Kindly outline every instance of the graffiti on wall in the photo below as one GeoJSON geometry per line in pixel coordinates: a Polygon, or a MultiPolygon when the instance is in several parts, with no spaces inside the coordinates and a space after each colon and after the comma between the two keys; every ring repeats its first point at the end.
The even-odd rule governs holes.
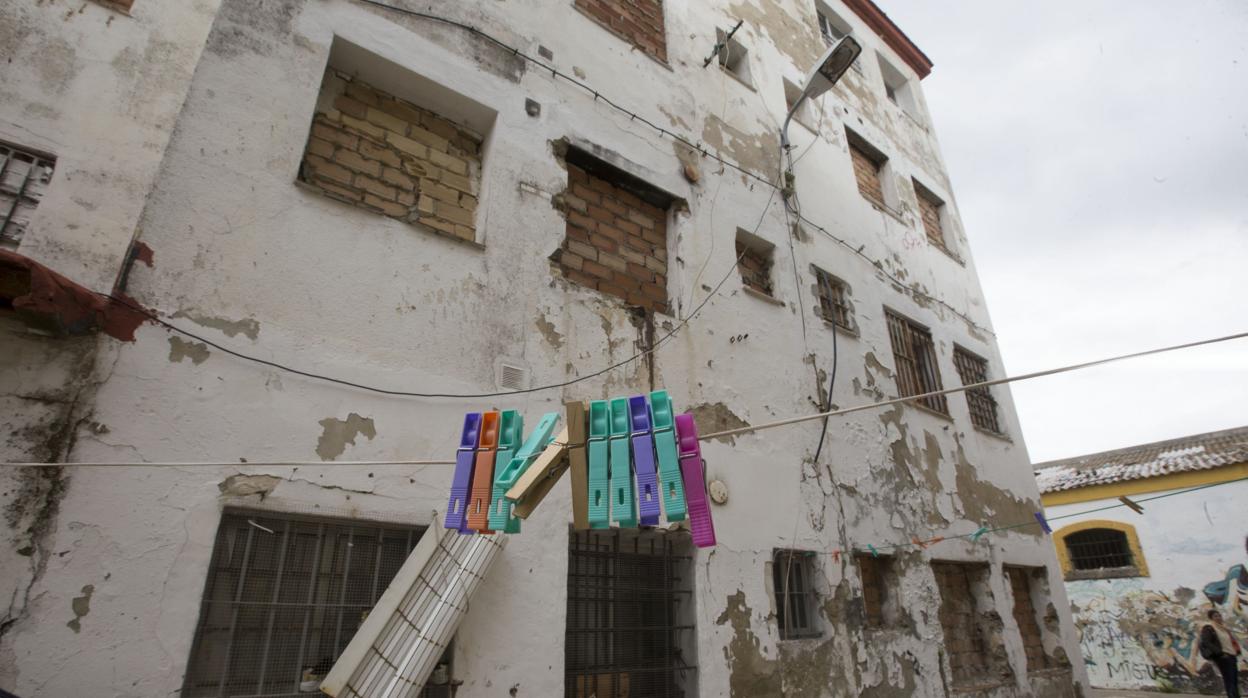
{"type": "MultiPolygon", "coordinates": [[[[1110,688],[1152,687],[1190,692],[1221,693],[1221,680],[1214,667],[1199,655],[1199,631],[1207,623],[1206,612],[1212,608],[1220,611],[1231,629],[1240,637],[1248,636],[1248,566],[1237,564],[1227,570],[1223,578],[1206,584],[1199,596],[1194,589],[1180,587],[1168,593],[1146,588],[1141,578],[1079,581],[1068,584],[1076,626],[1080,635],[1081,650],[1093,685],[1110,688]]],[[[1248,668],[1248,659],[1241,655],[1241,667],[1248,668]]]]}

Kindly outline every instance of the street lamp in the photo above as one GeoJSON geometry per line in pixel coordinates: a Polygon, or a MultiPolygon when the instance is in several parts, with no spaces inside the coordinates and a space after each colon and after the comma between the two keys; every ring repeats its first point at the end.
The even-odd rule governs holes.
{"type": "Polygon", "coordinates": [[[806,80],[801,93],[790,108],[783,125],[781,142],[786,153],[789,147],[787,132],[791,120],[796,111],[805,99],[817,97],[827,91],[841,78],[861,52],[861,45],[851,36],[845,36],[827,50],[806,80]]]}

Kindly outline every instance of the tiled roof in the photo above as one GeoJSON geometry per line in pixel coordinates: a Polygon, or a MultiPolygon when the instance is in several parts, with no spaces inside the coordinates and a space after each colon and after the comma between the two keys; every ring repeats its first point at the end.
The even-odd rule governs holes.
{"type": "Polygon", "coordinates": [[[1041,494],[1099,485],[1161,476],[1176,473],[1207,470],[1248,461],[1248,426],[1184,437],[1066,459],[1035,464],[1033,468],[1041,494]]]}

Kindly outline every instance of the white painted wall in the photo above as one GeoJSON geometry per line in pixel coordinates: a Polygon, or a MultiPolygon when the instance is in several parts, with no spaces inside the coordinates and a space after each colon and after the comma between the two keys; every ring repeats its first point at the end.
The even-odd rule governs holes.
{"type": "MultiPolygon", "coordinates": [[[[1145,512],[1139,516],[1126,507],[1053,521],[1055,532],[1060,533],[1060,527],[1088,520],[1116,520],[1135,527],[1149,572],[1147,577],[1067,581],[1066,585],[1091,686],[1110,688],[1160,688],[1171,685],[1183,692],[1203,692],[1219,696],[1223,688],[1215,667],[1200,657],[1196,643],[1208,609],[1217,608],[1242,639],[1248,632],[1248,587],[1232,579],[1230,598],[1215,605],[1204,592],[1206,585],[1226,580],[1234,567],[1248,565],[1245,547],[1248,534],[1248,517],[1244,505],[1248,483],[1240,481],[1142,504],[1145,512]]],[[[1048,507],[1045,515],[1054,518],[1118,503],[1116,498],[1048,507]]],[[[1140,499],[1169,493],[1157,492],[1135,498],[1140,499]]],[[[1241,669],[1248,665],[1241,657],[1241,669]]]]}
{"type": "MultiPolygon", "coordinates": [[[[820,398],[810,356],[823,374],[832,368],[832,329],[815,315],[811,262],[848,282],[860,335],[839,334],[835,405],[848,406],[895,396],[884,306],[932,327],[945,386],[958,384],[951,353],[955,342],[989,359],[992,375],[1004,374],[996,342],[943,307],[882,279],[871,264],[815,230],[790,244],[780,199],[759,184],[703,158],[699,184],[686,182],[673,143],[538,69],[512,75],[510,56],[449,29],[342,0],[254,3],[225,0],[195,75],[154,188],[134,191],[143,241],[155,251],[155,267],[134,266],[128,288],[135,298],[191,331],[244,352],[348,380],[428,392],[493,392],[495,356],[523,358],[537,384],[562,382],[633,354],[641,337],[616,300],[562,282],[546,260],[564,238],[564,221],[549,201],[567,182],[550,142],[564,137],[610,149],[616,162],[689,203],[669,221],[671,315],[654,318],[660,334],[676,324],[734,264],[733,237],[740,226],[776,244],[776,305],[745,294],[735,273],[699,316],[654,355],[654,386],[669,388],[679,409],[719,403],[749,424],[813,411],[820,398]],[[498,112],[484,165],[478,249],[335,202],[293,185],[333,36],[337,35],[498,112]],[[542,103],[540,118],[525,114],[526,97],[542,103]]],[[[854,616],[860,582],[846,557],[822,556],[825,638],[786,644],[781,663],[764,568],[776,546],[826,551],[973,531],[984,521],[1014,523],[1039,505],[1009,390],[995,389],[1008,439],[972,429],[963,397],[950,397],[951,419],[909,407],[832,420],[821,461],[810,464],[820,428],[815,422],[703,445],[711,477],[727,482],[731,500],[714,510],[720,546],[695,558],[699,696],[864,692],[890,686],[915,695],[943,695],[938,600],[927,564],[931,559],[992,561],[992,591],[1016,677],[993,695],[1062,695],[1063,676],[1027,678],[1000,563],[1056,567],[1050,543],[1027,528],[993,535],[977,546],[955,540],[903,555],[900,593],[914,629],[867,636],[854,616]]],[[[28,605],[0,640],[0,685],[39,695],[163,695],[180,689],[219,513],[236,503],[290,511],[376,513],[421,524],[445,503],[448,467],[250,467],[71,469],[28,605]],[[228,498],[217,486],[233,473],[268,473],[282,479],[270,497],[228,498]],[[91,611],[70,630],[71,600],[92,584],[91,611]]],[[[634,394],[652,388],[644,362],[567,388],[494,401],[387,398],[262,368],[213,350],[195,364],[164,330],[148,325],[131,345],[103,339],[96,364],[103,379],[89,406],[78,409],[71,461],[316,460],[323,419],[371,418],[377,436],[345,444],[339,461],[450,457],[463,411],[495,407],[522,409],[530,423],[565,400],[634,394]]],[[[539,44],[554,52],[554,64],[672,129],[771,179],[775,176],[785,77],[799,81],[820,48],[812,6],[792,0],[667,4],[669,68],[643,56],[564,3],[523,0],[477,6],[440,2],[436,11],[468,21],[535,55],[539,44]],[[749,47],[754,90],[703,63],[719,26],[746,19],[738,38],[749,47]]],[[[903,281],[991,327],[932,129],[885,100],[875,60],[821,100],[824,116],[819,136],[796,124],[792,131],[803,212],[903,281]],[[899,213],[877,212],[855,189],[843,123],[888,153],[899,213]],[[949,203],[949,239],[960,261],[927,244],[909,183],[913,175],[949,203]]],[[[456,665],[464,697],[493,695],[518,683],[519,695],[546,696],[562,692],[568,493],[559,486],[500,559],[459,635],[456,665]]],[[[1049,583],[1061,634],[1048,636],[1048,650],[1076,651],[1058,574],[1049,583]]],[[[905,66],[869,29],[855,25],[867,59],[877,51],[905,66]]]]}

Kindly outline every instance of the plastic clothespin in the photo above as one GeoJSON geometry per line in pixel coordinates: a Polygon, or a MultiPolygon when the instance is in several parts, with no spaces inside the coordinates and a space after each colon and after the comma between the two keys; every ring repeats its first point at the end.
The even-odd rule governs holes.
{"type": "Polygon", "coordinates": [[[465,528],[460,528],[485,533],[493,533],[488,524],[489,507],[500,428],[501,416],[497,411],[483,413],[478,446],[475,459],[474,471],[465,528]]]}
{"type": "Polygon", "coordinates": [[[494,525],[493,520],[495,499],[494,494],[497,476],[510,462],[520,446],[523,433],[523,417],[516,410],[506,410],[501,413],[498,430],[496,451],[489,479],[481,483],[478,490],[481,474],[479,470],[474,476],[473,498],[470,506],[469,525],[482,532],[506,530],[507,522],[505,517],[499,525],[494,525]],[[479,495],[485,512],[477,514],[477,504],[479,495]]]}
{"type": "Polygon", "coordinates": [[[989,532],[989,529],[985,526],[981,526],[972,534],[971,539],[973,543],[977,543],[983,535],[989,532]]]}
{"type": "Polygon", "coordinates": [[[671,400],[665,389],[650,393],[651,418],[654,436],[654,445],[658,463],[658,483],[663,509],[668,521],[680,521],[686,518],[686,510],[684,490],[680,469],[675,437],[675,426],[671,400]]]}
{"type": "Polygon", "coordinates": [[[506,493],[528,469],[551,441],[554,429],[560,418],[559,412],[548,412],[541,418],[533,431],[504,467],[496,468],[489,522],[491,528],[509,533],[520,533],[520,519],[514,516],[512,511],[513,503],[505,497],[506,493]]]}
{"type": "Polygon", "coordinates": [[[840,549],[835,549],[830,552],[833,557],[833,561],[839,564],[842,552],[840,549]]]}
{"type": "Polygon", "coordinates": [[[1144,510],[1142,506],[1137,503],[1126,496],[1118,496],[1119,501],[1131,509],[1136,513],[1142,515],[1144,514],[1144,510]]]}
{"type": "Polygon", "coordinates": [[[589,496],[586,443],[587,437],[587,407],[584,401],[567,401],[564,406],[567,412],[568,440],[568,456],[573,516],[573,529],[578,530],[586,530],[590,528],[588,513],[589,496]]]}
{"type": "Polygon", "coordinates": [[[910,542],[921,549],[926,549],[929,543],[927,541],[923,541],[914,536],[910,542]]]}
{"type": "Polygon", "coordinates": [[[610,511],[611,520],[618,523],[620,527],[634,528],[638,525],[635,501],[635,488],[631,462],[629,437],[631,424],[628,398],[618,398],[610,400],[609,463],[610,511]]]}
{"type": "Polygon", "coordinates": [[[604,529],[609,527],[610,498],[608,454],[609,450],[608,440],[610,432],[610,409],[608,401],[604,400],[590,401],[587,453],[588,459],[588,515],[590,528],[604,529]]]}
{"type": "Polygon", "coordinates": [[[878,558],[879,554],[875,547],[868,543],[868,548],[873,558],[878,558]]]}
{"type": "Polygon", "coordinates": [[[1049,524],[1044,516],[1042,512],[1035,512],[1034,516],[1036,520],[1040,525],[1045,534],[1051,534],[1052,530],[1049,524]]]}
{"type": "Polygon", "coordinates": [[[710,547],[715,545],[716,541],[712,517],[706,492],[706,485],[696,423],[691,413],[684,413],[675,417],[679,454],[682,476],[686,499],[688,518],[694,544],[698,547],[710,547]]]}
{"type": "Polygon", "coordinates": [[[661,513],[655,458],[653,435],[648,404],[645,395],[629,397],[629,407],[631,419],[631,438],[637,485],[637,496],[640,524],[647,526],[658,526],[661,513]]]}
{"type": "Polygon", "coordinates": [[[475,456],[482,417],[481,413],[469,413],[465,415],[460,444],[456,454],[456,462],[444,524],[444,528],[458,530],[464,526],[467,511],[475,456]]]}
{"type": "Polygon", "coordinates": [[[527,519],[549,492],[568,467],[567,451],[569,435],[569,429],[566,425],[559,434],[509,490],[505,493],[505,497],[515,503],[513,514],[522,519],[527,519]]]}

